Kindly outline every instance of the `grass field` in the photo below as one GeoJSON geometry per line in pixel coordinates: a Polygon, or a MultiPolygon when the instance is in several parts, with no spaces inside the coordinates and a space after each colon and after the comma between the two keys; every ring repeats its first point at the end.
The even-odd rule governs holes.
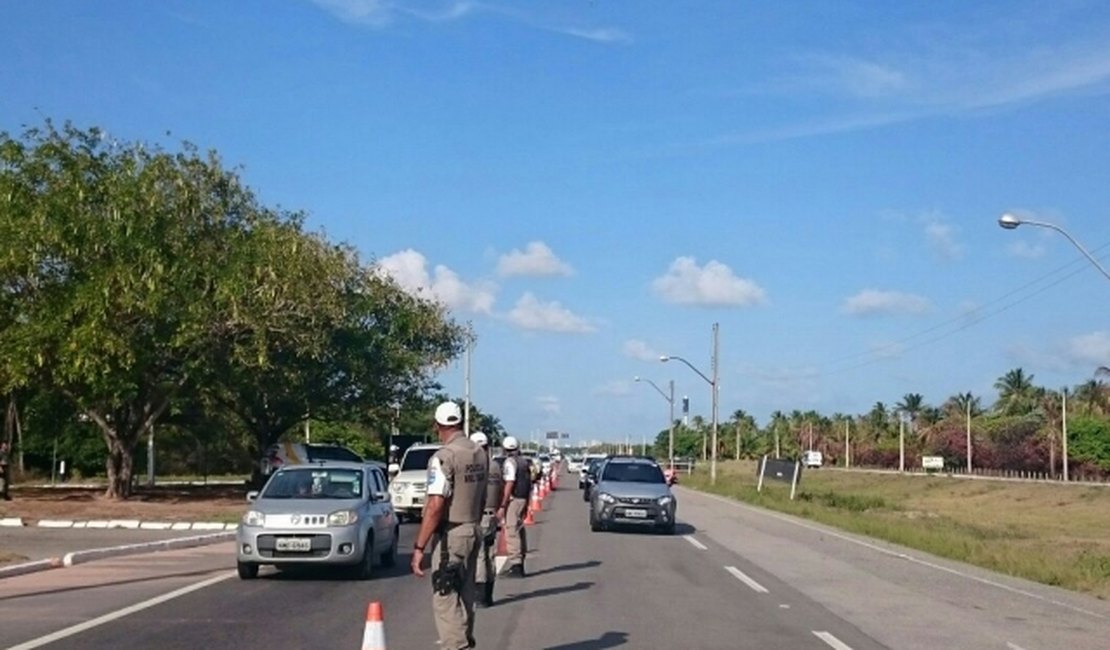
{"type": "Polygon", "coordinates": [[[959,479],[940,476],[906,476],[820,470],[805,472],[795,501],[789,501],[789,484],[766,482],[762,493],[756,492],[756,463],[732,461],[718,464],[718,485],[709,486],[708,471],[682,477],[685,486],[734,498],[763,507],[800,516],[854,532],[1005,573],[1094,595],[1103,599],[1110,598],[1110,487],[1025,483],[959,479]]]}

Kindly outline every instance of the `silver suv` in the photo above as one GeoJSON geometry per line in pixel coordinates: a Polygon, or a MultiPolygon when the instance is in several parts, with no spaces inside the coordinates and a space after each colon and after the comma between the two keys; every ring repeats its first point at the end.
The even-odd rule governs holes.
{"type": "Polygon", "coordinates": [[[257,577],[260,565],[349,565],[360,579],[370,579],[374,565],[393,566],[396,560],[399,531],[398,522],[387,492],[385,473],[380,463],[325,462],[284,467],[275,471],[261,491],[248,493],[249,509],[243,516],[237,534],[237,565],[239,577],[246,580],[257,577]]]}
{"type": "Polygon", "coordinates": [[[648,527],[666,534],[674,534],[677,503],[660,466],[650,459],[618,456],[603,461],[598,471],[596,483],[590,493],[589,521],[591,530],[596,532],[617,525],[648,527]]]}

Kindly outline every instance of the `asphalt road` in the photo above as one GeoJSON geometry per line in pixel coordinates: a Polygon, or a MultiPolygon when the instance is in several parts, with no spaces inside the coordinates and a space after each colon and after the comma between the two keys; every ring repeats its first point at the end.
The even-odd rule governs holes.
{"type": "MultiPolygon", "coordinates": [[[[1105,603],[1046,588],[1027,591],[1027,585],[989,574],[965,573],[962,566],[936,568],[898,556],[898,551],[680,489],[680,532],[674,537],[631,533],[590,533],[585,506],[572,484],[549,497],[531,535],[530,577],[498,582],[495,608],[478,611],[476,634],[480,647],[561,650],[644,648],[871,650],[879,648],[997,648],[1001,650],[1102,649],[1110,635],[1110,608],[1105,603]]],[[[233,546],[221,545],[112,560],[4,580],[0,585],[0,647],[90,648],[153,647],[168,649],[359,648],[367,603],[382,601],[389,649],[436,648],[430,612],[430,584],[408,574],[406,553],[395,570],[382,570],[369,582],[349,581],[344,575],[264,571],[259,580],[241,581],[233,575],[233,546]],[[88,627],[44,645],[21,645],[75,625],[88,627]]],[[[410,547],[416,525],[404,525],[402,548],[410,547]]]]}

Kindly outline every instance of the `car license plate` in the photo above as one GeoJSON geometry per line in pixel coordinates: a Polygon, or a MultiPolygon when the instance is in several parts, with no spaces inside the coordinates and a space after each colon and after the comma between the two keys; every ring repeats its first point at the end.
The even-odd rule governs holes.
{"type": "Polygon", "coordinates": [[[626,509],[625,512],[626,517],[633,518],[647,518],[647,511],[642,509],[626,509]]]}
{"type": "Polygon", "coordinates": [[[275,550],[285,552],[307,552],[311,551],[311,539],[307,538],[278,538],[275,543],[275,550]]]}

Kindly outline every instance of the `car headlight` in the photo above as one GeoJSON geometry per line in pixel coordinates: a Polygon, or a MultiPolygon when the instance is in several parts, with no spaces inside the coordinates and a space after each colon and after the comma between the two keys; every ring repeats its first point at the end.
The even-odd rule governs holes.
{"type": "Polygon", "coordinates": [[[342,510],[329,514],[328,519],[328,526],[346,526],[351,525],[358,521],[358,513],[352,510],[342,510]]]}
{"type": "Polygon", "coordinates": [[[396,482],[392,484],[391,489],[394,493],[399,494],[403,493],[405,489],[405,484],[401,482],[396,482]]]}
{"type": "Polygon", "coordinates": [[[598,498],[602,501],[606,503],[616,503],[616,499],[612,496],[606,493],[599,493],[598,498]]]}
{"type": "Polygon", "coordinates": [[[264,526],[265,522],[265,515],[261,512],[252,510],[245,513],[242,518],[242,522],[245,526],[258,527],[264,526]]]}
{"type": "Polygon", "coordinates": [[[673,502],[674,500],[672,496],[662,496],[657,501],[660,506],[666,506],[673,502]]]}

